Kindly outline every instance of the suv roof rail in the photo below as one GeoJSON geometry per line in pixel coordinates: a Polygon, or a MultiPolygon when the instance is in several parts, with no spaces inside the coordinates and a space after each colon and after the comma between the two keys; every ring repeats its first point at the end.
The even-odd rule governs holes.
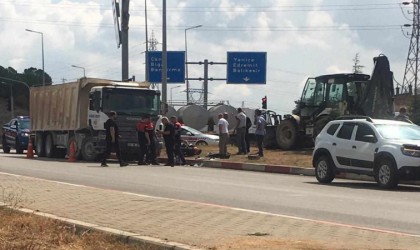
{"type": "Polygon", "coordinates": [[[362,119],[367,121],[373,123],[373,122],[372,118],[368,117],[368,116],[352,115],[347,115],[345,116],[341,116],[335,119],[336,120],[349,120],[362,119]]]}

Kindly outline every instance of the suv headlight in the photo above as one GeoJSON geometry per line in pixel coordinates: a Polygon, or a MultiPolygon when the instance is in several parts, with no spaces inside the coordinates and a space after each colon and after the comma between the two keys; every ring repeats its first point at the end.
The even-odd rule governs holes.
{"type": "Polygon", "coordinates": [[[29,137],[30,134],[25,132],[23,132],[22,131],[21,136],[25,137],[29,137]]]}
{"type": "Polygon", "coordinates": [[[420,157],[420,150],[408,148],[402,147],[401,150],[402,154],[406,155],[407,156],[416,157],[420,157]]]}

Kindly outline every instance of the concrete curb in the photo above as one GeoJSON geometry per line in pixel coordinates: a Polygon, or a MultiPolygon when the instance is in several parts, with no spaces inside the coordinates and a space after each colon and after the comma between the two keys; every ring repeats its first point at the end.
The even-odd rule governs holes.
{"type": "MultiPolygon", "coordinates": [[[[251,163],[246,163],[230,162],[214,160],[205,160],[201,159],[191,160],[187,160],[188,165],[196,165],[201,167],[226,169],[251,171],[272,173],[287,174],[309,176],[315,176],[314,168],[306,168],[293,166],[281,165],[274,165],[251,163]]],[[[367,181],[375,181],[372,176],[347,173],[341,173],[336,176],[336,178],[345,179],[367,181]]],[[[402,181],[401,184],[420,185],[420,181],[402,181]]],[[[159,159],[165,161],[165,158],[161,158],[159,159]]]]}
{"type": "Polygon", "coordinates": [[[107,227],[85,222],[62,217],[25,208],[15,208],[8,206],[0,201],[0,206],[5,206],[12,209],[23,213],[32,214],[59,221],[70,226],[75,228],[75,232],[80,233],[87,231],[95,231],[104,233],[115,236],[118,239],[127,244],[137,244],[142,245],[146,247],[158,247],[165,250],[202,250],[199,248],[176,242],[168,241],[146,236],[141,236],[141,235],[107,227]]]}

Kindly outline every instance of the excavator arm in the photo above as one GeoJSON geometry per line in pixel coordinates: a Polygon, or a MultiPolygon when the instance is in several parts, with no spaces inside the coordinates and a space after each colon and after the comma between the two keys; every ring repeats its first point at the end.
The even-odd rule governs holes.
{"type": "Polygon", "coordinates": [[[374,67],[373,72],[370,79],[367,83],[363,98],[361,98],[358,109],[363,111],[364,115],[374,118],[387,119],[393,118],[394,116],[393,98],[394,94],[393,81],[393,73],[390,69],[390,65],[387,57],[382,54],[374,58],[374,67]]]}

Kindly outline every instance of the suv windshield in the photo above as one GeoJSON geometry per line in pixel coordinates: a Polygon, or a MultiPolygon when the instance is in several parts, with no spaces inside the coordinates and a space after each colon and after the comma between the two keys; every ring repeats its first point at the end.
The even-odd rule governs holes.
{"type": "Polygon", "coordinates": [[[19,123],[20,129],[30,129],[30,120],[20,120],[19,123]]]}
{"type": "Polygon", "coordinates": [[[387,139],[406,140],[420,140],[420,127],[415,125],[406,125],[386,124],[377,124],[375,125],[381,135],[381,136],[387,139]]]}

